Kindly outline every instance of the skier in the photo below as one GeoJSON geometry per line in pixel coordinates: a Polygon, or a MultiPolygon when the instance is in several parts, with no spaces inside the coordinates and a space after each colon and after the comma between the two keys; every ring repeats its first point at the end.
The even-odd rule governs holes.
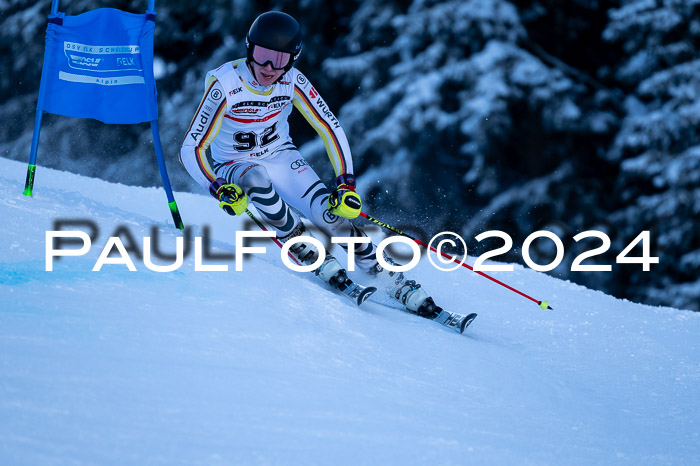
{"type": "MultiPolygon", "coordinates": [[[[180,149],[180,161],[192,177],[218,200],[221,208],[229,214],[238,215],[245,212],[250,201],[283,243],[298,236],[309,236],[302,221],[290,206],[299,211],[326,235],[341,237],[367,237],[364,232],[349,221],[360,215],[362,204],[360,195],[356,190],[351,152],[343,129],[318,92],[303,74],[294,67],[302,48],[301,30],[297,21],[288,14],[272,11],[260,15],[252,24],[246,38],[247,57],[226,63],[206,74],[204,94],[180,149]],[[288,118],[293,105],[322,138],[336,176],[335,188],[329,191],[296,148],[289,134],[288,118]],[[208,149],[213,162],[210,166],[207,156],[208,149]]],[[[427,318],[435,318],[442,311],[415,281],[405,279],[403,273],[389,272],[378,264],[375,244],[369,243],[355,250],[357,266],[385,282],[389,293],[409,310],[427,318]]],[[[333,256],[329,255],[314,273],[337,288],[347,278],[345,270],[333,256]]],[[[293,245],[289,250],[299,262],[307,265],[315,262],[319,254],[315,246],[306,240],[293,245]]]]}

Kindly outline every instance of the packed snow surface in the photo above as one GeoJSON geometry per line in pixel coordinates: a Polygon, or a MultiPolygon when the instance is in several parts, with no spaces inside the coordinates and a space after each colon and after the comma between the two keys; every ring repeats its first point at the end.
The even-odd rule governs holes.
{"type": "MultiPolygon", "coordinates": [[[[192,237],[208,237],[206,265],[227,267],[229,271],[198,271],[192,247],[177,270],[159,273],[148,269],[141,258],[144,237],[157,237],[160,250],[172,252],[183,233],[173,228],[163,189],[125,186],[38,167],[33,198],[22,195],[26,165],[0,158],[0,432],[0,465],[104,464],[674,464],[700,464],[700,314],[682,310],[650,307],[628,302],[523,268],[491,274],[535,298],[549,301],[555,311],[542,311],[536,304],[465,269],[439,272],[425,258],[411,273],[445,309],[480,315],[463,336],[399,309],[378,293],[359,309],[310,274],[287,270],[274,243],[256,243],[268,250],[243,261],[243,271],[235,271],[236,232],[256,229],[243,219],[229,217],[207,196],[176,192],[176,200],[192,237]],[[66,222],[60,229],[92,232],[91,248],[85,255],[53,259],[53,271],[46,271],[46,232],[55,230],[57,220],[66,222]],[[105,263],[98,272],[93,270],[109,238],[119,231],[136,271],[123,264],[105,263]]],[[[350,276],[369,285],[371,279],[357,272],[350,276]]]]}

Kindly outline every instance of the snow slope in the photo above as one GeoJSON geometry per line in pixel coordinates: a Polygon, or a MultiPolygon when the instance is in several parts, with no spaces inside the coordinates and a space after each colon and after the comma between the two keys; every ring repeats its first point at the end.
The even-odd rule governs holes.
{"type": "MultiPolygon", "coordinates": [[[[0,158],[0,430],[0,465],[114,464],[700,464],[700,314],[668,308],[654,308],[620,300],[516,266],[515,272],[494,273],[498,278],[552,304],[554,311],[541,311],[535,304],[466,270],[441,273],[424,260],[413,273],[445,308],[480,314],[466,335],[457,335],[436,324],[375,301],[358,309],[310,275],[288,271],[281,263],[277,247],[270,242],[267,253],[244,261],[244,272],[234,271],[235,261],[217,258],[209,263],[229,265],[229,272],[196,272],[192,253],[176,272],[151,272],[134,255],[135,273],[123,265],[107,264],[98,272],[91,271],[108,237],[121,225],[139,244],[155,224],[163,249],[174,250],[176,236],[162,189],[129,187],[38,167],[33,199],[22,195],[26,165],[0,158]],[[45,235],[57,218],[95,221],[100,233],[88,255],[56,259],[53,272],[45,271],[45,235]]],[[[199,237],[208,225],[215,254],[232,253],[235,232],[243,223],[224,214],[205,196],[175,193],[183,218],[199,237]]]]}

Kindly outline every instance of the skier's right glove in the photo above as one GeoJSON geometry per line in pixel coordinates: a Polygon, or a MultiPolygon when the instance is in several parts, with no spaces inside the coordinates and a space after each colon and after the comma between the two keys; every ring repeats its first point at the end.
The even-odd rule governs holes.
{"type": "Polygon", "coordinates": [[[210,184],[209,188],[210,194],[220,201],[219,206],[221,208],[230,215],[239,215],[246,211],[249,203],[248,197],[238,185],[230,183],[229,184],[225,178],[218,178],[210,184]]]}

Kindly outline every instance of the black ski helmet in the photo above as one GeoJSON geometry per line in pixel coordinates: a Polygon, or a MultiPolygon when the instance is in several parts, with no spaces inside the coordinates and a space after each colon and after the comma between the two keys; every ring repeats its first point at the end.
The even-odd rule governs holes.
{"type": "Polygon", "coordinates": [[[285,13],[277,11],[269,11],[258,16],[251,26],[246,38],[247,60],[252,63],[253,46],[258,45],[276,51],[290,53],[291,57],[289,63],[284,67],[285,71],[289,71],[301,53],[302,43],[301,29],[299,23],[291,16],[285,13]]]}

